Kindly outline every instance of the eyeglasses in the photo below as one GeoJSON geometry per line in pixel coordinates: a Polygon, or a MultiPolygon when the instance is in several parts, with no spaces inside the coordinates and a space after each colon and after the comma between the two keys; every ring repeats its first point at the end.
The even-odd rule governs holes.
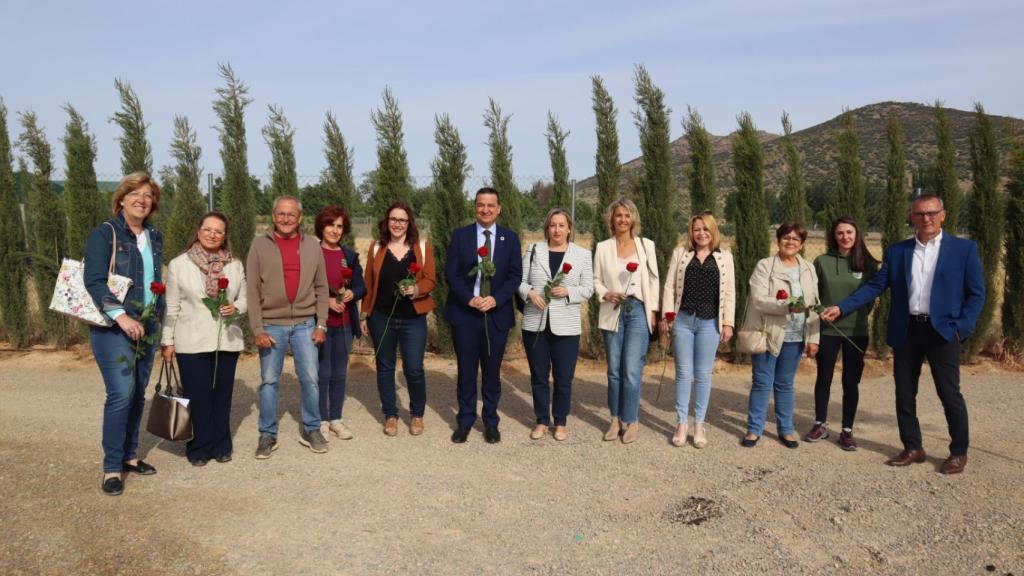
{"type": "Polygon", "coordinates": [[[145,200],[154,201],[154,195],[149,192],[144,192],[134,191],[126,194],[125,197],[135,199],[141,198],[145,200]]]}
{"type": "Polygon", "coordinates": [[[406,225],[408,224],[410,220],[401,218],[389,217],[388,220],[390,223],[400,225],[406,225]]]}
{"type": "Polygon", "coordinates": [[[226,233],[224,231],[215,229],[208,228],[204,228],[199,229],[201,233],[213,236],[219,237],[223,237],[226,233]]]}
{"type": "Polygon", "coordinates": [[[936,218],[943,210],[942,209],[934,211],[912,212],[912,216],[919,219],[931,218],[932,219],[936,218]]]}
{"type": "Polygon", "coordinates": [[[784,236],[779,240],[782,242],[790,242],[801,243],[803,240],[798,236],[790,236],[786,235],[788,236],[784,236]]]}
{"type": "Polygon", "coordinates": [[[276,212],[274,215],[275,219],[286,221],[297,220],[300,218],[300,214],[294,213],[276,212]]]}

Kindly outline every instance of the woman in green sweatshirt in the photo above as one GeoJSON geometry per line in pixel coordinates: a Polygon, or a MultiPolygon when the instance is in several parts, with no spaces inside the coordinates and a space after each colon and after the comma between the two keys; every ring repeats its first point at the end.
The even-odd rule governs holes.
{"type": "MultiPolygon", "coordinates": [[[[817,377],[815,387],[815,424],[805,436],[805,441],[812,442],[828,438],[827,413],[834,369],[841,350],[843,359],[842,378],[843,393],[842,408],[842,431],[839,438],[839,447],[849,451],[858,449],[852,429],[859,399],[859,384],[864,366],[864,354],[868,341],[868,317],[871,307],[865,307],[856,313],[843,317],[832,324],[822,322],[820,346],[817,358],[817,377]]],[[[813,260],[818,279],[821,303],[826,307],[835,305],[869,280],[877,272],[878,264],[867,249],[858,224],[852,218],[840,217],[832,224],[827,239],[829,251],[813,260]]]]}

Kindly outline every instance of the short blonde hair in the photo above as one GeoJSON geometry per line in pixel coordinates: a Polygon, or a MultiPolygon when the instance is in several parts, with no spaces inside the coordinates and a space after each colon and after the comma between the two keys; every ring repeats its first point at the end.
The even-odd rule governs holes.
{"type": "Polygon", "coordinates": [[[693,235],[693,229],[696,221],[700,220],[705,224],[711,237],[710,249],[713,251],[719,249],[721,238],[719,228],[716,220],[711,212],[704,212],[693,215],[690,219],[688,232],[687,236],[688,240],[688,248],[692,251],[696,251],[696,246],[693,235]]]}
{"type": "Polygon", "coordinates": [[[544,237],[546,242],[550,241],[548,229],[554,216],[561,215],[565,217],[569,231],[569,234],[567,238],[568,242],[572,240],[572,235],[573,229],[572,220],[569,212],[562,208],[556,207],[550,210],[546,216],[543,225],[543,229],[544,237]]]}
{"type": "Polygon", "coordinates": [[[123,209],[122,202],[125,196],[143,186],[149,185],[152,191],[153,199],[150,214],[154,213],[158,211],[161,189],[155,180],[147,173],[143,171],[138,171],[126,175],[119,183],[113,192],[111,208],[114,215],[119,214],[123,209]]]}
{"type": "Polygon", "coordinates": [[[640,235],[641,231],[640,216],[637,208],[634,202],[627,198],[620,198],[611,203],[606,210],[604,216],[607,227],[608,227],[609,237],[615,237],[613,217],[616,208],[621,207],[625,208],[629,213],[631,217],[631,226],[630,233],[632,237],[636,237],[640,235]]]}

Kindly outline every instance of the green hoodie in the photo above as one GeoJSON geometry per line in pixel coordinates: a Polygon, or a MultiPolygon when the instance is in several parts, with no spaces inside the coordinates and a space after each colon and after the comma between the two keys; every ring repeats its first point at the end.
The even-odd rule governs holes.
{"type": "MultiPolygon", "coordinates": [[[[824,307],[836,305],[862,285],[870,280],[877,271],[878,264],[873,260],[866,259],[864,273],[851,272],[849,259],[835,251],[830,251],[814,259],[814,267],[818,277],[819,296],[824,307]]],[[[820,334],[832,336],[868,337],[868,319],[872,306],[867,306],[850,315],[843,316],[832,325],[822,321],[820,334]]]]}

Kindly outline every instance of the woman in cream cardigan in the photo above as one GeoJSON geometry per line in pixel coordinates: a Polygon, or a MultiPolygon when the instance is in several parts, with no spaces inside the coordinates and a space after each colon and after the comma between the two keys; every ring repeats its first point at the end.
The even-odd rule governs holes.
{"type": "Polygon", "coordinates": [[[246,282],[242,262],[232,255],[227,237],[228,227],[227,217],[218,212],[210,212],[202,217],[194,240],[187,250],[170,262],[166,288],[166,309],[162,334],[163,357],[166,362],[177,356],[184,396],[190,400],[189,404],[194,437],[186,444],[186,455],[193,466],[204,466],[211,458],[222,463],[231,461],[232,443],[229,422],[235,371],[239,353],[245,346],[240,324],[218,326],[227,318],[246,313],[246,282]],[[220,318],[216,318],[203,302],[204,298],[216,299],[220,290],[224,290],[227,303],[217,308],[220,318]]]}
{"type": "Polygon", "coordinates": [[[719,343],[732,339],[735,313],[735,276],[733,259],[731,253],[719,250],[720,236],[716,221],[710,210],[691,217],[687,240],[675,249],[670,260],[664,287],[663,306],[666,312],[677,312],[675,319],[670,325],[663,316],[659,329],[664,337],[672,329],[672,342],[676,376],[676,388],[677,430],[672,439],[673,446],[682,446],[686,444],[691,383],[696,383],[694,418],[694,447],[703,448],[707,444],[704,422],[710,394],[712,368],[719,343]]]}
{"type": "Polygon", "coordinates": [[[785,222],[775,231],[779,249],[776,255],[759,261],[751,278],[742,331],[762,331],[765,337],[766,352],[752,354],[752,384],[748,408],[747,433],[741,443],[743,447],[754,447],[764,430],[769,400],[774,390],[776,424],[780,441],[788,448],[797,448],[799,444],[793,426],[794,380],[799,361],[804,352],[812,358],[817,354],[819,339],[819,315],[808,307],[821,304],[818,294],[818,280],[814,267],[799,254],[807,235],[806,229],[799,223],[785,222]],[[798,300],[802,297],[803,306],[798,300]]]}
{"type": "Polygon", "coordinates": [[[538,440],[544,437],[552,423],[552,412],[554,417],[554,438],[559,441],[567,440],[567,418],[570,408],[572,383],[579,352],[581,329],[581,304],[593,294],[593,281],[591,252],[570,241],[572,230],[569,212],[560,208],[553,208],[547,215],[544,226],[545,242],[538,242],[529,248],[523,258],[523,275],[519,293],[525,301],[521,326],[524,346],[529,363],[536,424],[530,435],[531,439],[538,440]],[[563,273],[562,279],[545,294],[545,288],[559,273],[563,273]],[[552,404],[552,391],[548,378],[553,373],[554,391],[552,404]]]}
{"type": "Polygon", "coordinates": [[[621,435],[623,444],[636,441],[638,430],[640,387],[647,348],[655,325],[655,314],[658,310],[660,296],[657,259],[654,242],[640,236],[640,218],[635,204],[630,199],[618,199],[606,209],[605,220],[611,237],[596,245],[594,263],[594,289],[600,301],[599,322],[604,338],[607,356],[608,394],[611,423],[604,437],[606,441],[616,440],[621,435]]]}

